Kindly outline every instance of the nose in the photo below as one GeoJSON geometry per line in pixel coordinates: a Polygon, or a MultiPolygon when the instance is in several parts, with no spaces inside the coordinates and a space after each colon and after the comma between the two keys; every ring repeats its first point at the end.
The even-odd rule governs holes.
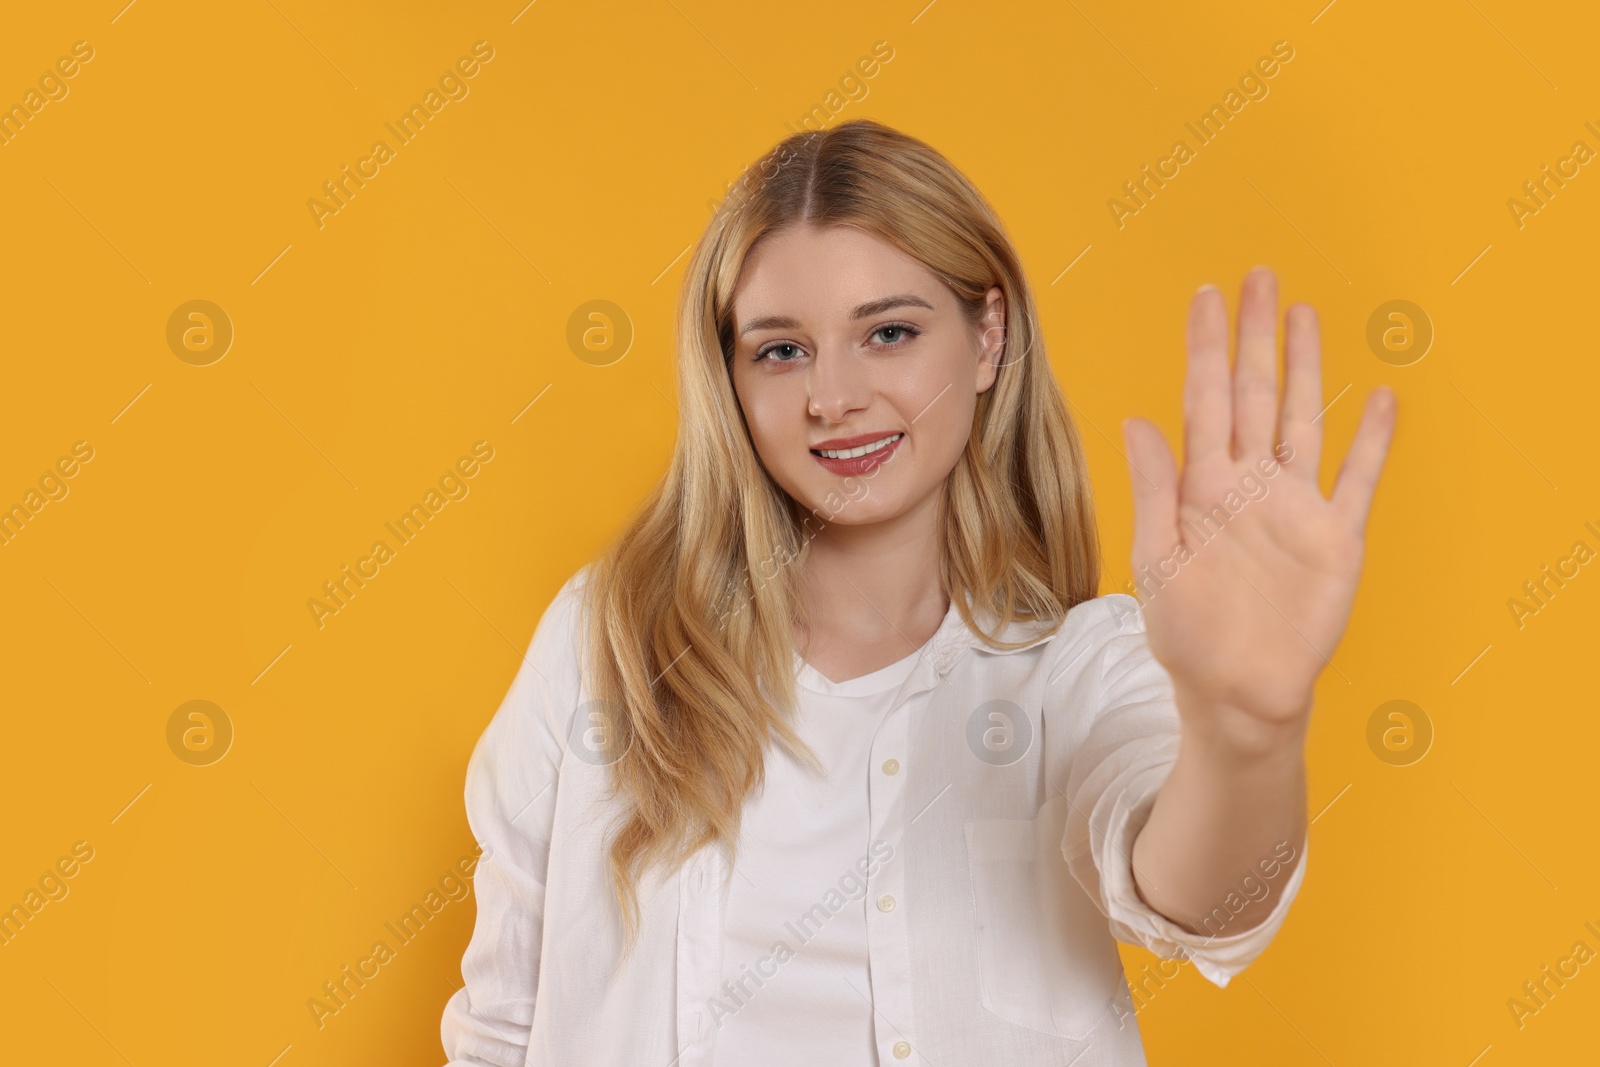
{"type": "Polygon", "coordinates": [[[871,390],[869,372],[861,358],[853,352],[822,348],[816,355],[807,371],[808,413],[834,425],[843,424],[851,412],[865,408],[869,404],[871,390]]]}

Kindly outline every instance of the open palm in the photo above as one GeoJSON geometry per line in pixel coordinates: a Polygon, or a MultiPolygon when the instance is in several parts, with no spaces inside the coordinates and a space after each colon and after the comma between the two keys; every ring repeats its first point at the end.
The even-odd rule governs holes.
{"type": "Polygon", "coordinates": [[[1323,408],[1317,316],[1309,305],[1293,304],[1286,315],[1286,370],[1281,409],[1278,394],[1277,282],[1271,271],[1261,266],[1246,275],[1240,300],[1237,357],[1230,373],[1228,316],[1221,291],[1205,286],[1192,299],[1187,331],[1188,365],[1184,394],[1185,454],[1181,476],[1160,428],[1141,418],[1124,422],[1135,508],[1132,560],[1153,654],[1172,675],[1187,726],[1194,715],[1229,709],[1262,726],[1302,727],[1309,715],[1314,681],[1328,663],[1347,625],[1361,568],[1366,521],[1395,425],[1395,400],[1387,387],[1373,391],[1330,498],[1324,498],[1318,483],[1323,408]]]}

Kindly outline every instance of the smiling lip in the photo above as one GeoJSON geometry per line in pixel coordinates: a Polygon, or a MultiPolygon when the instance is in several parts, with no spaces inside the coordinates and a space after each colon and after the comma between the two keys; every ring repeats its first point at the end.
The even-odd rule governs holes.
{"type": "Polygon", "coordinates": [[[831,450],[841,450],[854,448],[873,443],[894,435],[897,431],[878,431],[880,432],[865,433],[850,437],[830,439],[816,443],[809,447],[814,451],[822,449],[831,450]]]}
{"type": "Polygon", "coordinates": [[[903,432],[875,433],[828,440],[812,449],[813,456],[820,465],[832,473],[843,476],[864,475],[887,462],[906,438],[903,432]],[[851,458],[829,458],[818,454],[818,448],[824,447],[831,451],[859,447],[877,442],[893,436],[893,442],[866,454],[851,458]]]}

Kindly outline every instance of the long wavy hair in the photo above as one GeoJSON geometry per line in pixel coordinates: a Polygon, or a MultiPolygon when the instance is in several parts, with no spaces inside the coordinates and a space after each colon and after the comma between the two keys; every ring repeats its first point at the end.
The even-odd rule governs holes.
{"type": "Polygon", "coordinates": [[[609,850],[610,879],[622,912],[626,946],[631,951],[639,922],[638,881],[653,863],[673,872],[696,850],[717,843],[736,853],[743,802],[764,782],[764,745],[774,738],[812,768],[822,768],[793,728],[795,624],[804,622],[798,577],[820,520],[772,480],[759,461],[731,380],[729,362],[734,350],[733,294],[747,255],[762,237],[794,224],[858,226],[919,261],[954,292],[977,338],[986,291],[997,285],[1006,297],[1004,358],[994,385],[979,395],[968,441],[942,493],[939,581],[966,624],[993,648],[1011,648],[998,639],[1012,620],[1040,622],[1052,633],[1072,606],[1098,595],[1100,559],[1088,473],[1081,443],[1050,369],[1027,279],[998,218],[975,187],[933,147],[875,121],[860,119],[786,138],[746,170],[716,211],[686,268],[677,321],[678,436],[668,470],[607,550],[590,565],[585,590],[587,681],[590,697],[613,710],[604,742],[613,796],[625,795],[624,815],[609,850]],[[975,615],[999,619],[991,634],[975,615]]]}

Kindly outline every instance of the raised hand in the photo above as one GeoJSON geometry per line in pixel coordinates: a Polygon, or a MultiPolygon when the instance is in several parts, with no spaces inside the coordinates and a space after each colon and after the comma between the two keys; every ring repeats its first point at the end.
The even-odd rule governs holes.
{"type": "Polygon", "coordinates": [[[1316,678],[1328,664],[1347,624],[1362,565],[1366,520],[1393,433],[1396,405],[1393,393],[1383,386],[1372,392],[1330,498],[1324,498],[1317,482],[1323,427],[1319,331],[1316,312],[1304,303],[1288,308],[1285,387],[1280,408],[1278,393],[1277,283],[1272,271],[1260,266],[1247,275],[1242,286],[1236,360],[1230,373],[1228,316],[1221,291],[1205,286],[1192,299],[1187,330],[1188,366],[1184,392],[1185,454],[1181,476],[1160,428],[1141,418],[1123,422],[1136,510],[1132,560],[1153,654],[1173,677],[1185,731],[1249,744],[1304,733],[1316,678]]]}

